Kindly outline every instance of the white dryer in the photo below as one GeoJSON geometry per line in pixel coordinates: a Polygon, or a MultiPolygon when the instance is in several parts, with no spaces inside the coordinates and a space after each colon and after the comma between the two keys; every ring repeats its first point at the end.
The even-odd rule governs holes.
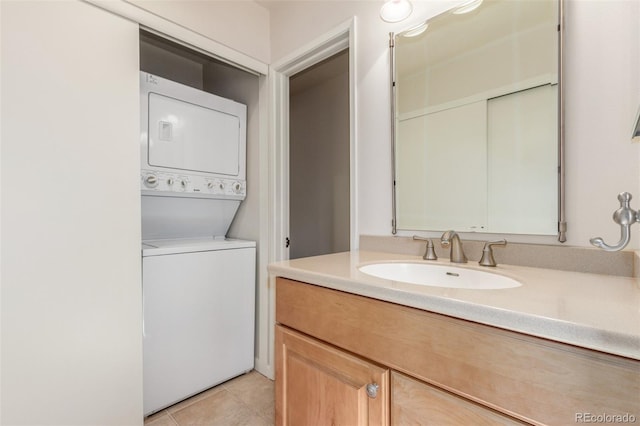
{"type": "Polygon", "coordinates": [[[142,240],[170,238],[197,238],[205,236],[224,237],[242,200],[246,198],[246,105],[168,80],[142,71],[140,77],[141,100],[140,104],[141,132],[140,142],[142,213],[142,240]]]}

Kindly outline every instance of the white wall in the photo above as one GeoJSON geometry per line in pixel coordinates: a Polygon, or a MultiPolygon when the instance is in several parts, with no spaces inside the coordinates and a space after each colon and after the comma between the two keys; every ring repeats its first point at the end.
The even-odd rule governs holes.
{"type": "Polygon", "coordinates": [[[142,421],[142,309],[140,275],[140,227],[139,164],[138,25],[81,2],[0,2],[2,18],[2,166],[2,229],[2,296],[1,423],[8,425],[88,425],[133,425],[142,421]]]}
{"type": "Polygon", "coordinates": [[[143,9],[168,19],[197,33],[256,59],[264,63],[270,63],[269,12],[263,7],[253,1],[221,0],[206,1],[200,0],[130,0],[130,2],[143,9]]]}
{"type": "MultiPolygon", "coordinates": [[[[566,152],[568,245],[589,246],[589,237],[601,236],[612,245],[619,240],[619,228],[610,218],[617,205],[616,194],[627,190],[637,197],[631,205],[640,209],[640,145],[630,143],[632,121],[640,103],[639,60],[640,52],[640,3],[630,0],[610,1],[566,0],[567,97],[566,152]]],[[[455,2],[414,1],[414,12],[410,19],[400,24],[383,23],[378,16],[381,1],[339,1],[340,8],[332,1],[279,2],[271,8],[271,57],[274,62],[313,40],[353,16],[357,19],[357,99],[359,183],[359,228],[361,234],[390,235],[391,207],[388,33],[407,29],[421,20],[439,13],[455,2]]],[[[630,247],[638,248],[640,230],[636,227],[630,247]]],[[[534,240],[555,244],[553,236],[534,240]]],[[[527,241],[527,236],[521,236],[510,240],[527,241]]]]}
{"type": "MultiPolygon", "coordinates": [[[[567,214],[569,226],[569,244],[588,245],[588,238],[601,235],[608,244],[615,244],[620,238],[620,229],[611,219],[612,213],[619,206],[616,197],[619,192],[628,191],[634,195],[631,206],[640,209],[640,144],[630,144],[630,136],[634,118],[640,104],[640,12],[640,3],[634,0],[612,1],[594,1],[583,0],[567,3],[567,69],[566,84],[568,93],[566,103],[567,173],[567,214]]],[[[629,247],[639,248],[640,226],[632,227],[632,242],[629,247]]]]}

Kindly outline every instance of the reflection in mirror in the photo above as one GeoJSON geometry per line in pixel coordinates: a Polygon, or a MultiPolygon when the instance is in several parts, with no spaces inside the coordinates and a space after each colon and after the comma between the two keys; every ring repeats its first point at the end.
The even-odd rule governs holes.
{"type": "Polygon", "coordinates": [[[454,10],[429,20],[425,31],[409,31],[395,35],[392,51],[395,66],[392,89],[395,93],[394,118],[395,228],[402,230],[421,230],[440,231],[448,229],[471,232],[554,235],[559,229],[559,178],[562,174],[559,141],[559,39],[559,0],[484,0],[476,10],[461,15],[454,10]]]}
{"type": "Polygon", "coordinates": [[[632,141],[636,142],[640,142],[640,109],[639,109],[634,122],[634,127],[632,133],[632,141]]]}

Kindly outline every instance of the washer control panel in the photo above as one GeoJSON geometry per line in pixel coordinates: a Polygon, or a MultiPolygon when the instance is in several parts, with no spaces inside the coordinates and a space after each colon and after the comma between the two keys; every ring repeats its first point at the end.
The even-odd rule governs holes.
{"type": "Polygon", "coordinates": [[[238,199],[244,199],[246,196],[246,181],[234,179],[215,178],[211,178],[195,175],[177,174],[147,170],[141,170],[141,190],[147,194],[171,196],[184,196],[208,198],[215,198],[220,197],[238,199]]]}

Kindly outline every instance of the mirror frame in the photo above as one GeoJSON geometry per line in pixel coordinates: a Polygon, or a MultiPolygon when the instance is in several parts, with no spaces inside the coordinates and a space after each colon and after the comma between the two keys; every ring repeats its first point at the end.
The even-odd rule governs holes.
{"type": "MultiPolygon", "coordinates": [[[[564,136],[565,130],[564,91],[564,43],[564,0],[558,0],[558,6],[558,104],[558,227],[557,240],[562,243],[566,242],[567,224],[565,214],[565,143],[564,136]]],[[[390,72],[391,122],[392,202],[392,234],[397,235],[396,169],[396,77],[395,54],[395,33],[389,32],[390,72]]],[[[449,13],[456,7],[431,17],[427,21],[449,13]]]]}

